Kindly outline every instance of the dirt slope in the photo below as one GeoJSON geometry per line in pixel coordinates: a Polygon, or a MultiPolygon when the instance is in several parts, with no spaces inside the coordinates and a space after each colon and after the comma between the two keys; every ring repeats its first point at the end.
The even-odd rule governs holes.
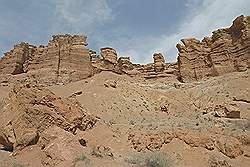
{"type": "MultiPolygon", "coordinates": [[[[104,166],[148,166],[152,166],[151,162],[163,166],[245,166],[249,166],[250,147],[249,118],[250,100],[249,89],[249,72],[237,72],[192,83],[180,83],[175,78],[145,79],[123,75],[118,75],[111,72],[103,72],[90,78],[73,83],[48,87],[47,91],[51,91],[54,96],[64,99],[73,98],[79,102],[83,110],[99,119],[92,129],[85,131],[77,130],[75,134],[69,133],[59,126],[53,124],[40,133],[37,144],[28,146],[13,153],[1,152],[1,166],[10,166],[15,163],[30,166],[104,166]],[[16,156],[8,156],[9,153],[16,156]]],[[[0,91],[5,92],[7,88],[1,87],[0,91]]],[[[29,90],[34,88],[26,88],[29,90]]]]}

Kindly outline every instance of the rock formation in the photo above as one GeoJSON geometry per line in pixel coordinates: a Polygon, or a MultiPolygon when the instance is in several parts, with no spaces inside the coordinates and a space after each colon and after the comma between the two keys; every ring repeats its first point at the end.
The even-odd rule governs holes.
{"type": "Polygon", "coordinates": [[[100,54],[102,54],[98,57],[97,58],[96,52],[91,51],[90,53],[91,53],[92,64],[94,68],[98,69],[99,73],[101,71],[115,71],[115,67],[117,64],[117,54],[115,49],[108,47],[104,48],[101,48],[100,51],[101,51],[100,54]]]}
{"type": "Polygon", "coordinates": [[[36,47],[23,42],[15,46],[11,51],[6,53],[4,57],[0,61],[0,75],[9,74],[13,75],[25,73],[27,74],[27,80],[30,80],[35,77],[35,80],[46,85],[49,85],[59,83],[67,83],[75,81],[86,78],[92,75],[92,67],[91,65],[89,51],[86,47],[86,37],[77,35],[72,36],[70,35],[55,35],[52,40],[49,41],[48,46],[40,46],[36,47]]]}
{"type": "Polygon", "coordinates": [[[65,99],[58,97],[47,89],[42,89],[35,87],[30,87],[30,85],[23,86],[15,86],[13,90],[9,94],[9,98],[5,99],[5,104],[0,120],[1,124],[0,131],[0,144],[4,145],[6,148],[10,148],[14,149],[21,148],[25,146],[35,144],[39,138],[39,134],[45,130],[53,125],[57,126],[64,130],[75,134],[77,129],[84,130],[88,129],[94,126],[97,121],[95,117],[88,115],[83,109],[80,104],[72,99],[65,99]]]}
{"type": "Polygon", "coordinates": [[[24,42],[17,45],[0,60],[0,167],[19,166],[44,166],[48,167],[75,166],[107,166],[111,167],[132,166],[189,166],[232,167],[237,166],[246,167],[250,166],[250,143],[249,122],[250,118],[249,69],[249,17],[239,16],[230,28],[222,29],[214,32],[212,37],[206,37],[202,41],[192,38],[182,40],[182,44],[177,45],[180,52],[177,63],[166,63],[163,53],[155,53],[152,57],[152,63],[146,64],[135,64],[131,62],[130,57],[124,57],[119,55],[114,48],[107,47],[100,49],[100,54],[87,48],[86,37],[78,35],[56,35],[49,41],[47,46],[34,46],[24,42]],[[221,75],[213,78],[206,77],[221,75]],[[201,82],[191,82],[197,80],[201,82]]]}
{"type": "Polygon", "coordinates": [[[145,65],[138,64],[134,64],[130,61],[130,57],[122,57],[122,56],[117,59],[118,56],[116,50],[112,48],[107,47],[105,48],[101,48],[100,51],[101,56],[97,56],[95,51],[90,51],[91,59],[92,64],[94,68],[94,72],[92,73],[97,73],[103,71],[112,71],[119,74],[126,74],[130,76],[140,76],[146,78],[150,78],[165,77],[169,74],[173,74],[173,70],[174,69],[170,68],[170,64],[166,64],[164,58],[164,56],[160,53],[156,53],[153,55],[154,63],[150,63],[145,65]]]}
{"type": "Polygon", "coordinates": [[[233,25],[229,28],[221,29],[214,31],[212,37],[206,37],[201,41],[193,38],[185,39],[181,40],[183,44],[176,44],[179,51],[178,64],[180,73],[180,77],[182,81],[187,81],[198,80],[206,77],[220,75],[226,73],[237,71],[243,71],[250,67],[250,16],[239,16],[233,21],[233,25]]]}
{"type": "Polygon", "coordinates": [[[182,44],[177,44],[179,55],[177,63],[165,63],[164,56],[160,53],[153,54],[153,63],[143,65],[139,64],[133,64],[128,57],[120,57],[114,48],[106,47],[100,49],[100,56],[95,51],[87,49],[86,36],[76,35],[55,35],[49,42],[47,46],[34,46],[23,42],[15,46],[11,51],[6,53],[4,57],[0,60],[0,82],[8,83],[9,80],[13,81],[17,80],[23,83],[30,83],[35,82],[44,85],[64,84],[80,80],[91,76],[102,71],[111,71],[120,74],[126,74],[132,76],[139,76],[149,79],[163,77],[175,77],[184,82],[199,80],[207,77],[220,75],[226,73],[237,71],[244,71],[249,68],[250,52],[250,16],[240,16],[233,21],[233,25],[229,28],[221,29],[214,31],[212,37],[206,37],[201,41],[194,38],[182,39],[182,44]],[[26,76],[19,80],[16,74],[22,74],[26,76]]]}
{"type": "Polygon", "coordinates": [[[160,53],[156,53],[153,55],[154,63],[154,68],[156,72],[159,72],[164,70],[165,68],[165,61],[164,56],[160,53]]]}
{"type": "Polygon", "coordinates": [[[168,144],[169,143],[175,138],[182,140],[187,144],[192,147],[202,147],[207,149],[208,150],[213,150],[217,147],[222,153],[231,158],[234,158],[239,156],[243,154],[242,147],[242,143],[239,142],[239,140],[233,137],[223,136],[216,136],[216,134],[207,134],[196,132],[178,132],[178,131],[174,133],[168,132],[149,133],[143,134],[138,133],[137,135],[135,134],[130,134],[128,137],[128,141],[130,141],[131,145],[132,148],[139,152],[147,150],[153,151],[158,150],[162,148],[164,144],[168,144]]]}
{"type": "Polygon", "coordinates": [[[0,64],[0,74],[14,74],[12,75],[20,74],[28,71],[27,66],[28,65],[27,62],[33,55],[36,47],[24,42],[20,42],[22,43],[15,45],[13,49],[5,54],[3,58],[1,59],[0,64]]]}
{"type": "Polygon", "coordinates": [[[118,71],[119,69],[121,73],[124,73],[129,74],[130,71],[134,69],[132,62],[130,61],[130,57],[120,57],[118,60],[118,71]]]}
{"type": "Polygon", "coordinates": [[[113,64],[117,64],[117,55],[116,50],[112,48],[106,47],[107,48],[103,48],[99,49],[101,50],[101,55],[104,61],[107,61],[113,64]]]}

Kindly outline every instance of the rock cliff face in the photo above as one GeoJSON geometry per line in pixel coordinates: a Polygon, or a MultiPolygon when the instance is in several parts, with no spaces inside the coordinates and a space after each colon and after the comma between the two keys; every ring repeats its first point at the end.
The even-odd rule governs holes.
{"type": "Polygon", "coordinates": [[[4,57],[0,60],[0,83],[6,83],[9,79],[18,80],[14,77],[18,74],[25,74],[21,78],[23,83],[36,82],[45,85],[64,84],[80,80],[91,76],[102,71],[112,71],[119,74],[126,74],[132,76],[140,76],[149,79],[163,77],[177,77],[184,82],[199,80],[208,77],[220,75],[231,72],[238,71],[244,71],[248,69],[250,65],[250,16],[239,16],[233,21],[233,25],[229,28],[221,29],[214,31],[212,37],[206,37],[201,41],[194,38],[182,39],[182,44],[177,44],[177,49],[179,50],[179,54],[177,63],[165,63],[164,56],[160,53],[153,54],[153,63],[143,65],[139,64],[133,64],[128,57],[120,57],[114,48],[106,47],[100,49],[100,56],[95,51],[87,49],[86,36],[76,35],[55,35],[49,42],[47,46],[34,46],[23,42],[15,46],[11,51],[6,53],[4,57]]]}
{"type": "Polygon", "coordinates": [[[24,42],[17,45],[0,60],[0,167],[19,166],[43,166],[50,167],[73,166],[90,166],[94,167],[105,166],[113,167],[126,166],[170,166],[249,167],[250,147],[250,103],[249,84],[250,80],[249,61],[249,17],[240,16],[236,19],[230,28],[215,31],[211,38],[206,37],[201,42],[193,38],[182,40],[183,44],[177,44],[180,54],[177,63],[166,63],[163,54],[155,52],[152,56],[152,63],[146,64],[133,64],[129,57],[123,57],[113,48],[101,48],[100,53],[87,49],[86,37],[77,35],[56,35],[49,41],[47,46],[34,46],[24,42]],[[185,82],[204,79],[200,82],[181,83],[178,79],[185,82]],[[221,75],[213,78],[205,79],[207,77],[221,75]]]}
{"type": "Polygon", "coordinates": [[[86,37],[77,35],[72,36],[70,35],[55,35],[52,40],[50,40],[47,46],[40,46],[38,47],[30,45],[27,43],[21,43],[15,46],[14,49],[7,53],[5,55],[0,61],[0,74],[10,74],[14,75],[19,74],[26,73],[27,77],[26,79],[29,80],[34,77],[36,81],[49,85],[57,83],[67,83],[75,81],[86,78],[92,75],[92,67],[90,59],[89,51],[86,47],[86,37]]]}
{"type": "Polygon", "coordinates": [[[182,81],[186,82],[187,81],[198,80],[206,77],[220,75],[226,73],[237,71],[244,71],[250,67],[250,16],[239,16],[233,21],[233,25],[229,28],[221,29],[214,31],[212,37],[206,37],[201,41],[193,38],[185,39],[181,40],[183,44],[176,44],[179,51],[178,64],[180,73],[180,77],[182,81]]]}
{"type": "Polygon", "coordinates": [[[13,49],[5,54],[3,58],[1,59],[0,64],[0,73],[3,74],[12,74],[14,75],[22,73],[27,72],[27,62],[33,55],[35,50],[35,46],[29,45],[28,43],[22,42],[22,43],[15,45],[13,49]]]}
{"type": "Polygon", "coordinates": [[[77,35],[72,36],[70,35],[57,35],[52,37],[54,38],[49,41],[48,46],[44,47],[39,47],[36,54],[30,62],[30,70],[41,69],[47,69],[53,73],[55,81],[61,83],[66,83],[83,79],[91,75],[92,71],[91,69],[91,65],[89,51],[86,47],[87,43],[86,42],[86,37],[77,35]]]}

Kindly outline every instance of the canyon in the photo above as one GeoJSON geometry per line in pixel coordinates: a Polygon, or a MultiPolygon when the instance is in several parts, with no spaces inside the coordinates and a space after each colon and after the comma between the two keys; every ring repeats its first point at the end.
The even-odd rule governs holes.
{"type": "Polygon", "coordinates": [[[211,37],[206,37],[200,41],[194,38],[181,39],[181,43],[177,44],[178,53],[177,62],[166,62],[166,57],[161,53],[153,53],[152,58],[153,62],[148,64],[134,64],[129,57],[119,55],[115,48],[105,47],[100,49],[100,54],[88,48],[87,37],[83,35],[54,35],[46,46],[35,46],[25,42],[18,43],[0,59],[0,161],[2,166],[44,166],[48,167],[75,166],[114,166],[118,167],[133,166],[159,167],[184,166],[234,167],[239,166],[246,167],[250,166],[250,96],[249,92],[250,44],[250,16],[237,16],[229,28],[219,29],[213,32],[211,37]]]}

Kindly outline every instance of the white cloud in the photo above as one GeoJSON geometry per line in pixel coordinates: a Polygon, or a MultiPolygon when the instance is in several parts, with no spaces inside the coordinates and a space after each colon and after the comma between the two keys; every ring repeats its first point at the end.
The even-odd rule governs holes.
{"type": "Polygon", "coordinates": [[[155,52],[151,49],[156,46],[155,45],[157,42],[157,38],[156,38],[152,36],[146,36],[142,38],[139,38],[134,35],[135,36],[130,35],[126,37],[127,36],[123,35],[127,33],[121,33],[120,38],[119,36],[118,40],[110,42],[112,43],[111,46],[118,49],[118,51],[119,55],[124,56],[129,56],[134,63],[143,63],[145,64],[153,61],[152,55],[155,52]]]}
{"type": "Polygon", "coordinates": [[[95,28],[99,25],[104,24],[104,23],[113,19],[112,12],[112,11],[108,4],[107,0],[90,0],[92,1],[86,0],[56,0],[54,1],[55,7],[55,17],[53,18],[54,24],[52,27],[52,31],[57,32],[62,32],[77,33],[82,32],[89,33],[93,33],[94,29],[95,28]]]}
{"type": "Polygon", "coordinates": [[[166,52],[171,61],[176,61],[177,54],[177,50],[175,49],[175,45],[183,38],[193,37],[197,38],[201,40],[205,36],[210,36],[211,32],[219,28],[228,27],[231,25],[233,20],[238,16],[242,14],[246,15],[250,15],[250,10],[249,8],[250,4],[250,0],[216,0],[212,1],[208,0],[203,0],[202,4],[197,6],[197,3],[193,4],[191,0],[187,4],[191,11],[184,20],[175,33],[169,36],[163,36],[159,38],[158,46],[155,46],[153,50],[158,51],[166,52]]]}
{"type": "MultiPolygon", "coordinates": [[[[99,47],[102,46],[110,46],[116,48],[120,55],[125,56],[131,56],[134,63],[147,63],[152,62],[152,54],[155,52],[161,52],[166,54],[166,61],[176,61],[177,53],[175,46],[182,38],[193,37],[200,39],[207,35],[211,35],[211,32],[219,28],[230,26],[234,18],[242,14],[246,15],[250,15],[250,0],[188,0],[186,6],[189,12],[186,15],[182,20],[175,32],[169,35],[154,36],[154,33],[139,38],[136,33],[132,33],[124,27],[117,25],[113,27],[105,26],[101,26],[113,21],[117,11],[112,11],[112,9],[120,9],[113,6],[120,6],[121,0],[52,0],[53,7],[49,8],[49,11],[42,11],[45,12],[51,13],[50,18],[46,18],[44,24],[49,24],[51,29],[41,30],[42,31],[46,31],[50,34],[65,33],[70,33],[74,34],[79,33],[85,33],[89,36],[89,40],[93,39],[94,45],[99,47]],[[101,29],[104,28],[110,28],[104,31],[109,31],[108,35],[103,35],[101,29]],[[112,37],[111,33],[115,34],[115,39],[112,37]],[[110,1],[113,4],[110,6],[110,1]]],[[[17,23],[20,23],[15,20],[8,20],[0,17],[0,34],[1,38],[15,34],[13,38],[21,34],[19,31],[14,31],[17,23]],[[16,34],[12,32],[18,32],[16,34]]],[[[26,31],[22,31],[22,38],[25,36],[26,31]]],[[[6,44],[5,48],[10,47],[6,44]]],[[[31,34],[32,38],[35,34],[31,34]]]]}
{"type": "Polygon", "coordinates": [[[189,0],[186,6],[189,11],[175,32],[169,35],[156,36],[144,37],[140,39],[136,39],[136,38],[128,40],[120,39],[122,42],[117,46],[121,51],[120,53],[123,55],[131,55],[135,60],[135,62],[146,63],[152,62],[152,54],[156,52],[161,52],[165,55],[167,62],[172,61],[170,62],[176,61],[177,56],[177,52],[176,45],[183,38],[195,37],[201,40],[203,37],[211,35],[211,32],[217,29],[225,27],[229,27],[234,19],[241,14],[248,15],[250,14],[250,10],[249,8],[250,4],[250,0],[201,0],[189,0]],[[129,42],[130,46],[123,44],[129,42]],[[129,46],[131,49],[126,50],[129,46]]]}

